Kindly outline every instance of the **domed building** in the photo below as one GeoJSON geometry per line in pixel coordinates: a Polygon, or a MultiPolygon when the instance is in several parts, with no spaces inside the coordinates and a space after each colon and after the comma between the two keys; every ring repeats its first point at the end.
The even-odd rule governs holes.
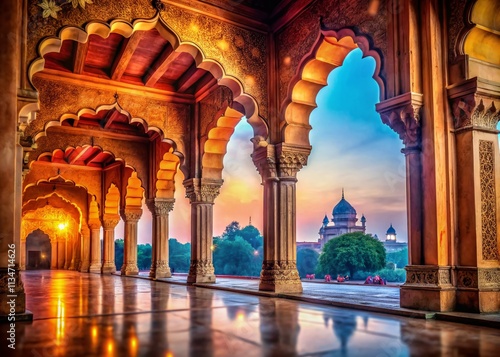
{"type": "Polygon", "coordinates": [[[366,219],[363,214],[361,218],[361,225],[356,224],[358,220],[356,211],[352,205],[345,199],[344,190],[342,190],[342,198],[333,209],[331,222],[325,214],[319,233],[320,236],[319,241],[322,246],[331,239],[346,233],[359,232],[366,233],[366,219]]]}
{"type": "Polygon", "coordinates": [[[404,249],[408,247],[408,244],[405,242],[397,242],[396,238],[397,234],[395,229],[391,222],[391,224],[387,231],[386,232],[386,238],[383,242],[385,248],[387,253],[394,252],[404,249]]]}

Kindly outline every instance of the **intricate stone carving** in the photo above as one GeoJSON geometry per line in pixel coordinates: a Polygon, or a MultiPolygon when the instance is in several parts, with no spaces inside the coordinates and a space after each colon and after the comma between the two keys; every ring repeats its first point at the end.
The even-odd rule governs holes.
{"type": "Polygon", "coordinates": [[[259,173],[264,181],[268,179],[277,179],[277,169],[275,153],[275,145],[268,145],[264,147],[259,147],[255,149],[252,155],[252,159],[259,173]]]}
{"type": "Polygon", "coordinates": [[[479,268],[478,271],[478,281],[479,287],[484,288],[490,288],[499,289],[500,287],[500,268],[479,268]]]}
{"type": "Polygon", "coordinates": [[[102,223],[97,220],[90,220],[88,224],[90,229],[93,230],[100,229],[101,225],[101,224],[102,223]]]}
{"type": "Polygon", "coordinates": [[[469,94],[451,99],[451,103],[455,129],[460,129],[472,126],[495,130],[500,118],[500,112],[497,108],[493,100],[470,92],[469,94]]]}
{"type": "Polygon", "coordinates": [[[121,274],[124,275],[137,275],[139,270],[137,265],[137,261],[133,260],[127,260],[122,266],[121,270],[121,274]]]}
{"type": "Polygon", "coordinates": [[[223,180],[197,179],[189,179],[184,181],[184,185],[186,189],[186,198],[189,198],[190,203],[214,203],[215,198],[219,195],[223,180]]]}
{"type": "Polygon", "coordinates": [[[198,260],[196,261],[192,260],[191,263],[188,276],[205,276],[214,275],[214,271],[213,262],[208,260],[198,260]]]}
{"type": "Polygon", "coordinates": [[[154,199],[150,199],[146,200],[146,203],[149,209],[153,215],[164,216],[166,216],[169,212],[173,210],[174,207],[175,199],[160,199],[156,198],[154,199]]]}
{"type": "Polygon", "coordinates": [[[288,284],[296,284],[297,280],[300,282],[300,277],[299,277],[296,265],[296,261],[264,261],[262,266],[261,277],[260,277],[262,283],[276,284],[278,282],[288,284]]]}
{"type": "Polygon", "coordinates": [[[481,199],[481,217],[482,239],[482,257],[486,260],[499,260],[499,254],[497,238],[496,205],[495,172],[495,167],[494,163],[495,159],[494,145],[492,141],[479,140],[479,152],[481,199]]]}
{"type": "Polygon", "coordinates": [[[125,220],[127,222],[138,222],[142,215],[142,209],[126,209],[120,213],[124,221],[125,220]]]}
{"type": "Polygon", "coordinates": [[[150,273],[149,276],[155,278],[162,278],[171,277],[171,271],[169,267],[168,262],[164,260],[160,260],[155,262],[151,265],[150,273]]]}
{"type": "Polygon", "coordinates": [[[478,288],[478,273],[476,268],[467,269],[467,268],[458,267],[457,270],[456,276],[457,280],[457,287],[460,288],[478,288]]]}
{"type": "Polygon", "coordinates": [[[406,279],[405,286],[412,285],[423,286],[446,287],[451,287],[451,267],[433,266],[408,266],[405,268],[406,272],[406,279]]]}
{"type": "Polygon", "coordinates": [[[381,116],[383,123],[391,127],[397,133],[407,148],[420,147],[421,143],[421,122],[420,113],[423,102],[423,98],[422,94],[409,92],[382,102],[375,107],[381,116]]]}
{"type": "Polygon", "coordinates": [[[115,228],[119,222],[120,221],[120,217],[118,215],[114,216],[106,216],[106,214],[102,220],[102,225],[105,230],[110,230],[115,228]]]}
{"type": "Polygon", "coordinates": [[[307,160],[308,154],[298,152],[288,151],[281,151],[279,158],[279,171],[280,177],[295,177],[297,173],[301,168],[307,164],[307,160]]]}

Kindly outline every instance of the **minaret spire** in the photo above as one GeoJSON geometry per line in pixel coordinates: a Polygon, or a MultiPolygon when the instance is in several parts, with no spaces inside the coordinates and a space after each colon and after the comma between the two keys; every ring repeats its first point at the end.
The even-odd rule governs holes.
{"type": "Polygon", "coordinates": [[[342,188],[342,199],[344,199],[344,188],[342,188]]]}

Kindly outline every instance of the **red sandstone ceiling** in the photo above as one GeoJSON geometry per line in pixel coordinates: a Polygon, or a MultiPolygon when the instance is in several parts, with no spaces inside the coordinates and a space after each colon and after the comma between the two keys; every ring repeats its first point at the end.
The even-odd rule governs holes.
{"type": "Polygon", "coordinates": [[[160,34],[156,29],[146,31],[137,31],[129,39],[113,32],[107,39],[94,34],[89,36],[89,40],[85,44],[70,40],[63,41],[60,53],[49,53],[45,55],[45,69],[72,73],[89,77],[94,77],[178,93],[198,95],[218,83],[212,75],[203,69],[197,68],[191,55],[180,52],[175,52],[170,44],[160,34]]]}
{"type": "Polygon", "coordinates": [[[42,162],[47,162],[61,164],[84,166],[96,168],[104,168],[115,162],[115,158],[111,153],[103,151],[99,147],[87,145],[83,145],[85,146],[69,147],[64,150],[58,149],[54,150],[53,153],[47,153],[40,155],[37,161],[42,162]]]}

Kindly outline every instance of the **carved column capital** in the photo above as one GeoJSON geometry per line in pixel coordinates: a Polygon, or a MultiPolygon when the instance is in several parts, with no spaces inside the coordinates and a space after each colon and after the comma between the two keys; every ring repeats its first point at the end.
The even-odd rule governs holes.
{"type": "Polygon", "coordinates": [[[474,127],[488,130],[497,131],[496,127],[500,119],[500,86],[496,86],[490,83],[484,83],[476,78],[474,78],[448,88],[448,95],[452,112],[455,129],[474,128],[474,127]]]}
{"type": "Polygon", "coordinates": [[[203,179],[194,178],[183,181],[183,183],[186,189],[186,197],[190,199],[190,203],[214,203],[215,198],[219,195],[223,180],[209,179],[203,179]]]}
{"type": "Polygon", "coordinates": [[[119,215],[115,215],[105,214],[102,220],[102,225],[105,230],[110,230],[115,228],[119,222],[120,221],[120,217],[119,215]]]}
{"type": "Polygon", "coordinates": [[[397,133],[407,149],[412,148],[420,148],[421,144],[421,116],[420,114],[423,103],[423,95],[418,93],[409,92],[402,95],[381,102],[376,105],[376,110],[381,116],[383,123],[389,126],[397,133]]]}
{"type": "Polygon", "coordinates": [[[297,173],[301,168],[307,164],[307,159],[311,151],[311,147],[300,147],[290,146],[284,143],[277,145],[276,151],[277,151],[278,166],[279,178],[295,178],[297,173]]]}
{"type": "Polygon", "coordinates": [[[89,228],[92,230],[100,229],[101,225],[101,223],[100,221],[96,219],[97,220],[90,220],[88,224],[89,228]]]}
{"type": "Polygon", "coordinates": [[[124,221],[129,222],[138,222],[142,215],[142,209],[138,209],[136,208],[132,209],[126,208],[126,209],[121,211],[121,216],[124,221]]]}
{"type": "Polygon", "coordinates": [[[169,212],[173,210],[174,206],[175,200],[174,198],[153,198],[155,199],[150,199],[146,200],[146,203],[149,209],[153,215],[164,216],[166,216],[169,212]]]}
{"type": "Polygon", "coordinates": [[[265,147],[259,147],[255,149],[251,156],[254,163],[259,173],[264,181],[269,180],[277,180],[277,169],[276,160],[275,145],[268,145],[265,147]]]}

